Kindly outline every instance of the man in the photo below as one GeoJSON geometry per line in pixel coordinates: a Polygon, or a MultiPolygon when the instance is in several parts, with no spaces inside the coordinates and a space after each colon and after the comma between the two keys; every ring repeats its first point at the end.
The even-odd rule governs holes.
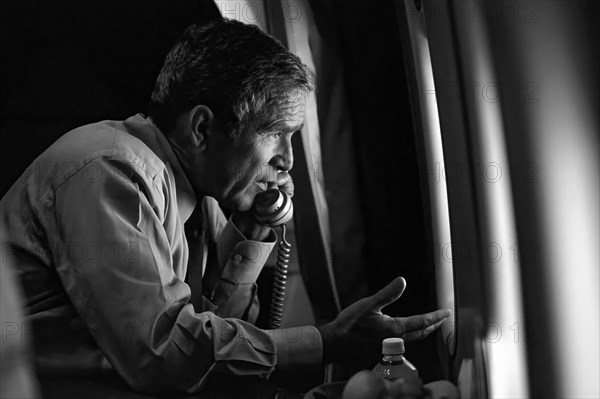
{"type": "Polygon", "coordinates": [[[407,318],[392,318],[382,314],[380,309],[399,298],[406,283],[399,278],[378,293],[348,307],[332,322],[317,328],[311,326],[264,331],[250,324],[257,318],[255,281],[277,239],[273,230],[257,223],[250,212],[256,196],[274,186],[293,195],[293,184],[288,173],[294,164],[290,136],[303,125],[305,96],[314,88],[308,71],[298,58],[257,28],[234,21],[220,19],[205,26],[191,26],[169,52],[151,98],[148,118],[138,114],[123,122],[105,121],[69,131],[40,156],[2,199],[1,217],[7,233],[3,238],[3,248],[14,261],[14,267],[23,284],[28,320],[32,323],[37,367],[43,372],[95,372],[114,369],[134,389],[148,392],[199,391],[213,372],[268,377],[274,370],[341,360],[350,353],[377,352],[383,337],[421,338],[432,332],[449,314],[446,310],[407,318]],[[196,207],[200,207],[198,227],[188,239],[195,244],[189,249],[183,227],[196,207]],[[218,205],[233,213],[227,222],[218,205]]]}

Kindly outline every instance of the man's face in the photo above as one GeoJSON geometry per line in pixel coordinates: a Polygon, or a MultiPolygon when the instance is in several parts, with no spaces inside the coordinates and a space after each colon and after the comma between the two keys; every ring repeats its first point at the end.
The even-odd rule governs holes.
{"type": "Polygon", "coordinates": [[[224,208],[234,211],[248,211],[252,206],[256,195],[268,189],[281,185],[287,181],[288,176],[287,172],[293,167],[293,157],[291,141],[292,134],[301,128],[304,118],[305,98],[302,94],[292,98],[270,116],[264,116],[255,124],[258,128],[242,132],[239,137],[233,138],[226,132],[220,132],[214,136],[208,146],[210,150],[209,159],[210,164],[209,171],[212,189],[210,194],[216,198],[224,208]]]}

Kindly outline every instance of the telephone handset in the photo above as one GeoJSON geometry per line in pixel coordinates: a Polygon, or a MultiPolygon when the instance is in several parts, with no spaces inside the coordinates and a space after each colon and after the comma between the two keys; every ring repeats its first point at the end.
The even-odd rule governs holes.
{"type": "Polygon", "coordinates": [[[270,328],[274,329],[279,328],[282,320],[288,267],[291,249],[291,245],[286,239],[286,223],[293,217],[293,204],[290,197],[284,192],[274,189],[270,189],[256,196],[254,206],[254,216],[259,223],[273,227],[281,226],[282,230],[281,240],[279,244],[276,269],[274,277],[272,298],[270,314],[270,328]]]}
{"type": "Polygon", "coordinates": [[[276,227],[286,223],[293,217],[293,204],[289,196],[284,192],[274,189],[270,189],[256,196],[254,206],[255,217],[259,223],[273,227],[276,227]]]}

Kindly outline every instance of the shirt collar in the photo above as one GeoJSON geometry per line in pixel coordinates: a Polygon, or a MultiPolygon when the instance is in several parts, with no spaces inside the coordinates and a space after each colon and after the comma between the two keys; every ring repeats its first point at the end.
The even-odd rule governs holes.
{"type": "Polygon", "coordinates": [[[167,139],[161,131],[147,118],[142,114],[136,114],[125,121],[126,126],[130,132],[133,130],[135,136],[144,142],[171,170],[175,180],[177,203],[181,222],[184,223],[188,220],[196,205],[196,197],[192,187],[167,139]]]}

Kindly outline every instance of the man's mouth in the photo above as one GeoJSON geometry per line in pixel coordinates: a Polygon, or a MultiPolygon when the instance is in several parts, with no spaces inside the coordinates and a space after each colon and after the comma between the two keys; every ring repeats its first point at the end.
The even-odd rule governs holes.
{"type": "Polygon", "coordinates": [[[256,183],[263,191],[267,191],[269,188],[269,182],[263,181],[257,181],[256,183]]]}
{"type": "Polygon", "coordinates": [[[276,189],[280,186],[285,184],[288,180],[290,176],[286,173],[279,173],[276,178],[276,180],[259,180],[255,183],[265,191],[269,189],[276,189]]]}
{"type": "Polygon", "coordinates": [[[278,186],[277,182],[271,181],[260,180],[255,183],[264,191],[266,191],[270,189],[276,189],[279,187],[278,186]]]}

